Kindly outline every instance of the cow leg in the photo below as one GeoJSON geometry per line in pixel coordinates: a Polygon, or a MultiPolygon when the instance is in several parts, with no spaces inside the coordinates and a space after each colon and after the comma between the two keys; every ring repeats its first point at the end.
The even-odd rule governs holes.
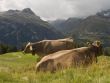
{"type": "Polygon", "coordinates": [[[48,62],[47,67],[47,71],[50,71],[51,73],[55,73],[56,69],[54,65],[54,61],[50,59],[48,62]]]}
{"type": "Polygon", "coordinates": [[[96,56],[95,60],[96,58],[95,62],[96,61],[97,64],[98,60],[96,56]]]}

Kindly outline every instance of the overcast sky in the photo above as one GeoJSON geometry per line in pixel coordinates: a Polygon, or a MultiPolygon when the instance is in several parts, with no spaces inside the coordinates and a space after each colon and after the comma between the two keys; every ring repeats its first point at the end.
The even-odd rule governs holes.
{"type": "Polygon", "coordinates": [[[18,9],[20,10],[24,8],[28,8],[27,7],[32,9],[36,14],[37,15],[41,17],[42,19],[49,20],[61,19],[65,19],[69,17],[82,17],[91,15],[96,13],[97,12],[102,11],[100,10],[110,9],[110,0],[0,0],[0,11],[5,11],[9,9],[18,9]]]}

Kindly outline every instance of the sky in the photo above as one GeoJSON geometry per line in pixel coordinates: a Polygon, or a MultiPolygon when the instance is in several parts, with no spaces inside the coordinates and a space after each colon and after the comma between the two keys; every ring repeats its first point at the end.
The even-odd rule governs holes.
{"type": "Polygon", "coordinates": [[[65,19],[69,18],[70,17],[86,17],[90,15],[94,15],[94,14],[103,10],[110,9],[110,0],[0,0],[0,11],[5,11],[11,9],[16,9],[21,10],[25,8],[31,8],[36,14],[37,15],[41,17],[42,19],[47,20],[65,19]]]}

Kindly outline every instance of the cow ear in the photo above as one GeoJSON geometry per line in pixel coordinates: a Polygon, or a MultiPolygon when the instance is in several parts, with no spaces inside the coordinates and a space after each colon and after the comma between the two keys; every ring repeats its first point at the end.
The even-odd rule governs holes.
{"type": "Polygon", "coordinates": [[[94,40],[93,45],[99,47],[101,43],[100,41],[95,41],[94,40]]]}
{"type": "Polygon", "coordinates": [[[86,46],[90,46],[93,45],[89,42],[85,43],[88,45],[86,46]]]}
{"type": "Polygon", "coordinates": [[[101,44],[101,42],[100,41],[96,41],[96,45],[99,47],[101,44]]]}

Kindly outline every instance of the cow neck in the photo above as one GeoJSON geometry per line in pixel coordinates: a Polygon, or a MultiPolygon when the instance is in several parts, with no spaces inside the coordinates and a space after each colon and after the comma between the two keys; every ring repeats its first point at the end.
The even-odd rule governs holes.
{"type": "Polygon", "coordinates": [[[99,47],[93,45],[89,47],[90,51],[95,54],[96,57],[98,54],[99,49],[98,51],[99,47]]]}
{"type": "Polygon", "coordinates": [[[42,42],[37,42],[32,44],[33,51],[41,51],[42,49],[42,42]]]}

